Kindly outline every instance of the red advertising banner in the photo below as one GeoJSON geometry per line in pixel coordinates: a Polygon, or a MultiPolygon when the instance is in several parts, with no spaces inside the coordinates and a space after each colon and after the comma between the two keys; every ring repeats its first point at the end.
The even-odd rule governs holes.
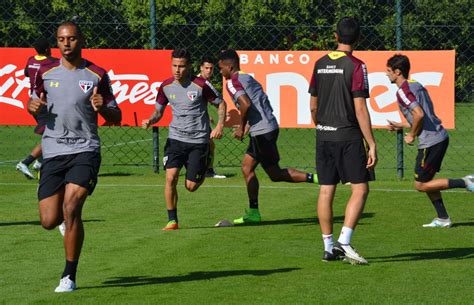
{"type": "MultiPolygon", "coordinates": [[[[141,125],[142,120],[149,117],[154,110],[154,104],[158,89],[162,81],[171,76],[171,50],[124,50],[102,49],[84,49],[83,57],[108,71],[114,94],[123,114],[122,125],[141,125]]],[[[26,111],[26,104],[29,98],[29,80],[24,75],[24,69],[28,57],[35,55],[35,50],[27,48],[0,48],[0,125],[35,125],[34,118],[26,111]]],[[[167,126],[171,119],[171,111],[169,106],[158,126],[167,126]]],[[[57,49],[53,49],[53,56],[59,58],[60,54],[57,49]]],[[[104,120],[100,118],[99,124],[103,124],[104,120]]]]}
{"type": "MultiPolygon", "coordinates": [[[[390,83],[385,73],[387,60],[396,53],[402,53],[410,58],[411,65],[410,78],[418,81],[426,87],[433,101],[436,113],[440,118],[446,128],[454,128],[454,92],[455,50],[442,51],[355,51],[354,55],[367,64],[370,96],[367,103],[373,126],[384,128],[387,124],[387,119],[399,122],[404,119],[398,108],[396,100],[396,85],[390,83]]],[[[239,51],[241,66],[241,70],[253,75],[262,85],[269,98],[276,117],[281,127],[298,128],[310,128],[314,127],[311,121],[309,106],[310,97],[308,89],[315,61],[329,52],[325,51],[239,51]]],[[[231,121],[227,123],[228,127],[239,123],[237,111],[226,91],[223,96],[228,103],[228,109],[231,114],[231,121]]]]}
{"type": "MultiPolygon", "coordinates": [[[[242,70],[253,75],[262,85],[270,100],[281,127],[288,128],[314,128],[310,117],[308,88],[315,60],[328,53],[321,51],[239,51],[242,70]]],[[[108,70],[114,93],[123,113],[122,125],[138,126],[142,120],[149,117],[153,111],[157,91],[162,81],[171,76],[171,50],[127,50],[95,49],[83,51],[83,57],[108,70]]],[[[455,50],[447,51],[402,51],[411,61],[411,78],[420,82],[428,89],[438,115],[446,128],[454,128],[454,90],[455,50]]],[[[34,49],[20,48],[0,48],[0,125],[34,125],[34,119],[26,112],[26,103],[29,97],[29,82],[23,73],[27,58],[35,54],[34,49]]],[[[354,55],[364,61],[367,65],[370,90],[370,98],[367,103],[374,127],[385,127],[388,119],[395,121],[403,120],[396,102],[396,86],[390,83],[385,74],[387,59],[397,52],[393,51],[355,51],[354,55]]],[[[228,104],[230,119],[225,123],[228,127],[239,123],[238,112],[224,89],[224,97],[228,104]]],[[[158,126],[167,126],[172,118],[169,106],[158,126]]],[[[59,57],[58,49],[53,49],[53,56],[59,57]]]]}

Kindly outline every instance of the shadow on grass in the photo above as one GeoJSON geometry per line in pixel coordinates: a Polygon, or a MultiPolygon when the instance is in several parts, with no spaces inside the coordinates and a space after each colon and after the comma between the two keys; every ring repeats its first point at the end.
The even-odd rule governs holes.
{"type": "MultiPolygon", "coordinates": [[[[234,226],[231,227],[242,227],[255,226],[278,225],[318,225],[319,221],[317,217],[310,217],[306,218],[291,218],[285,219],[269,220],[265,220],[259,223],[234,226]]],[[[333,223],[344,223],[344,216],[342,215],[333,217],[333,223]]],[[[364,213],[361,215],[361,219],[372,218],[374,217],[375,213],[364,213]]],[[[186,229],[195,229],[214,228],[214,226],[201,226],[199,227],[190,227],[186,229]]],[[[364,225],[362,222],[358,225],[364,225]]]]}
{"type": "Polygon", "coordinates": [[[452,225],[452,229],[454,227],[471,226],[474,226],[474,222],[463,222],[459,223],[455,223],[452,225]]]}
{"type": "Polygon", "coordinates": [[[391,256],[379,257],[372,257],[369,259],[370,263],[399,262],[414,261],[423,260],[446,259],[474,259],[474,247],[470,247],[468,248],[457,248],[435,249],[415,249],[415,251],[423,251],[423,252],[400,254],[391,256]]]}
{"type": "MultiPolygon", "coordinates": [[[[40,225],[40,222],[38,221],[19,221],[17,222],[8,222],[0,223],[0,227],[8,226],[27,225],[40,225]]],[[[91,219],[89,220],[83,220],[84,223],[91,222],[103,222],[106,220],[95,219],[91,219]]]]}
{"type": "Polygon", "coordinates": [[[266,276],[277,273],[282,273],[291,272],[302,268],[279,268],[281,269],[259,270],[239,270],[217,271],[202,271],[192,272],[188,274],[179,276],[158,277],[140,276],[117,277],[104,281],[103,285],[95,286],[81,287],[81,289],[99,288],[118,287],[127,287],[162,284],[196,281],[201,281],[227,277],[252,275],[253,276],[266,276]]]}

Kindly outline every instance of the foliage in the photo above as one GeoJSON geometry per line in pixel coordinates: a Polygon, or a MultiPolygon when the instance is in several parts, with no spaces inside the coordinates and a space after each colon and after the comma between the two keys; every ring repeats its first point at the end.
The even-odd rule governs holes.
{"type": "MultiPolygon", "coordinates": [[[[362,36],[359,49],[376,50],[396,49],[396,7],[394,1],[384,0],[373,1],[367,0],[354,1],[348,0],[323,1],[307,0],[296,1],[284,0],[247,0],[243,1],[229,0],[190,1],[174,0],[156,0],[156,32],[157,48],[168,49],[180,46],[189,47],[197,59],[207,53],[215,54],[221,49],[230,47],[240,49],[265,50],[296,50],[331,49],[335,47],[333,35],[335,22],[344,15],[358,16],[362,24],[362,36]]],[[[87,46],[91,48],[150,48],[151,27],[150,14],[150,0],[100,0],[92,1],[70,0],[10,0],[1,14],[0,27],[0,41],[4,47],[28,47],[38,35],[45,35],[54,41],[54,29],[59,22],[75,17],[81,24],[84,32],[89,38],[87,46]]],[[[457,101],[472,101],[472,48],[474,41],[472,18],[474,11],[471,0],[452,1],[402,0],[402,49],[408,50],[441,49],[457,49],[456,87],[457,101]]]]}

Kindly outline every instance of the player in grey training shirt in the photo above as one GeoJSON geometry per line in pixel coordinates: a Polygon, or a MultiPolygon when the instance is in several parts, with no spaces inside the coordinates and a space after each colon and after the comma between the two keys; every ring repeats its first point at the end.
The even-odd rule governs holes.
{"type": "Polygon", "coordinates": [[[399,107],[407,122],[398,122],[388,121],[389,130],[394,131],[404,128],[410,128],[404,138],[406,143],[410,145],[414,144],[415,138],[418,137],[418,153],[415,168],[415,188],[421,192],[426,192],[437,213],[437,217],[430,223],[423,225],[423,227],[450,227],[452,222],[445,208],[440,190],[465,187],[470,191],[474,191],[474,176],[470,175],[460,179],[433,179],[436,173],[440,171],[442,161],[447,150],[449,141],[448,134],[442,125],[440,119],[436,116],[433,104],[427,91],[420,83],[408,79],[410,64],[408,57],[398,54],[390,58],[387,63],[387,76],[391,82],[396,84],[399,88],[396,95],[399,107]]]}
{"type": "Polygon", "coordinates": [[[84,231],[81,216],[83,206],[88,195],[92,194],[95,186],[100,165],[100,143],[97,131],[97,119],[99,113],[109,122],[117,123],[121,122],[121,112],[116,103],[105,70],[83,59],[81,54],[84,38],[78,26],[72,22],[64,22],[57,29],[57,42],[62,58],[58,61],[40,68],[37,75],[31,99],[28,104],[29,113],[37,114],[43,106],[47,108],[46,128],[43,135],[42,144],[44,158],[38,190],[39,208],[41,224],[46,229],[51,230],[64,221],[65,225],[64,243],[66,260],[65,268],[55,292],[70,292],[76,289],[76,272],[84,237],[84,231]]]}
{"type": "Polygon", "coordinates": [[[164,166],[166,171],[165,199],[168,212],[168,223],[162,230],[178,230],[177,204],[178,194],[176,189],[181,168],[185,165],[187,170],[185,184],[186,189],[191,192],[196,191],[204,181],[209,160],[209,144],[210,138],[220,139],[223,134],[223,129],[226,112],[226,105],[222,100],[219,94],[209,82],[202,78],[192,76],[191,54],[185,49],[177,49],[172,52],[172,67],[173,77],[166,80],[161,84],[156,101],[156,109],[150,118],[141,122],[144,129],[156,123],[162,118],[165,108],[169,104],[172,110],[172,120],[169,127],[168,139],[165,147],[164,166]],[[207,106],[208,102],[218,107],[218,121],[215,128],[211,132],[207,106]]]}
{"type": "Polygon", "coordinates": [[[241,113],[241,122],[234,134],[235,138],[242,140],[246,132],[246,125],[249,125],[250,142],[242,163],[242,170],[247,188],[249,203],[249,208],[243,217],[234,220],[234,224],[258,223],[262,220],[258,208],[258,199],[259,183],[255,171],[256,167],[261,163],[263,168],[272,181],[301,182],[308,182],[313,183],[316,179],[312,173],[305,173],[292,168],[284,169],[280,168],[279,163],[280,159],[277,146],[279,127],[269,100],[262,87],[253,77],[240,71],[239,57],[236,51],[230,49],[221,52],[219,56],[219,68],[221,73],[226,80],[226,88],[241,113]]]}

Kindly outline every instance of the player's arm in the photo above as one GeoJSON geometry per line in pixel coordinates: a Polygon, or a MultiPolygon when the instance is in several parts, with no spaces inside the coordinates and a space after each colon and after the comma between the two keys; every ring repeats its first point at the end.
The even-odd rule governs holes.
{"type": "Polygon", "coordinates": [[[108,75],[105,73],[99,82],[98,86],[93,88],[93,93],[90,99],[93,109],[97,112],[108,122],[116,124],[120,123],[122,119],[122,113],[115,100],[108,75]]]}
{"type": "Polygon", "coordinates": [[[400,130],[404,128],[409,128],[412,126],[407,122],[397,122],[389,120],[387,120],[388,124],[388,127],[389,131],[396,131],[400,130]]]}
{"type": "Polygon", "coordinates": [[[367,108],[366,101],[365,97],[355,97],[354,100],[355,111],[358,122],[363,135],[369,147],[367,166],[367,168],[372,168],[376,166],[377,160],[377,151],[375,137],[374,139],[372,128],[370,116],[367,108]]]}
{"type": "Polygon", "coordinates": [[[223,99],[220,104],[216,105],[217,109],[218,108],[217,112],[218,116],[218,121],[215,128],[211,131],[211,133],[210,137],[212,138],[221,139],[223,135],[223,130],[227,111],[227,107],[226,103],[223,99]]]}
{"type": "Polygon", "coordinates": [[[317,96],[315,96],[311,95],[310,100],[310,108],[311,116],[312,120],[316,127],[317,123],[317,96]]]}
{"type": "Polygon", "coordinates": [[[163,115],[164,110],[164,106],[163,108],[157,109],[156,109],[150,117],[149,119],[146,119],[142,121],[142,127],[145,129],[149,128],[150,126],[159,122],[163,115]]]}
{"type": "Polygon", "coordinates": [[[218,109],[217,114],[218,112],[218,121],[215,128],[211,131],[210,138],[222,139],[223,134],[224,122],[225,122],[227,110],[227,106],[221,95],[213,86],[209,81],[205,81],[203,88],[203,98],[213,105],[218,109]]]}
{"type": "Polygon", "coordinates": [[[38,72],[36,76],[35,81],[34,87],[31,91],[31,96],[27,104],[27,109],[30,114],[34,115],[38,114],[41,108],[46,106],[47,103],[46,96],[44,89],[44,82],[42,76],[42,74],[38,72]]]}
{"type": "Polygon", "coordinates": [[[142,127],[145,129],[149,128],[151,125],[155,124],[160,121],[160,120],[163,116],[166,107],[169,101],[164,92],[163,84],[162,84],[159,89],[155,103],[155,109],[153,113],[150,117],[149,119],[146,119],[142,121],[142,127]]]}
{"type": "Polygon", "coordinates": [[[236,129],[234,133],[234,137],[240,140],[242,140],[244,135],[245,135],[245,130],[248,120],[248,111],[251,105],[251,102],[247,94],[243,94],[238,97],[237,102],[239,106],[241,120],[240,124],[236,129]]]}
{"type": "Polygon", "coordinates": [[[406,133],[405,137],[404,139],[407,144],[411,145],[414,143],[416,136],[420,134],[421,130],[422,130],[424,113],[422,109],[418,104],[417,106],[416,106],[410,110],[411,114],[412,114],[413,120],[410,131],[406,133]]]}

